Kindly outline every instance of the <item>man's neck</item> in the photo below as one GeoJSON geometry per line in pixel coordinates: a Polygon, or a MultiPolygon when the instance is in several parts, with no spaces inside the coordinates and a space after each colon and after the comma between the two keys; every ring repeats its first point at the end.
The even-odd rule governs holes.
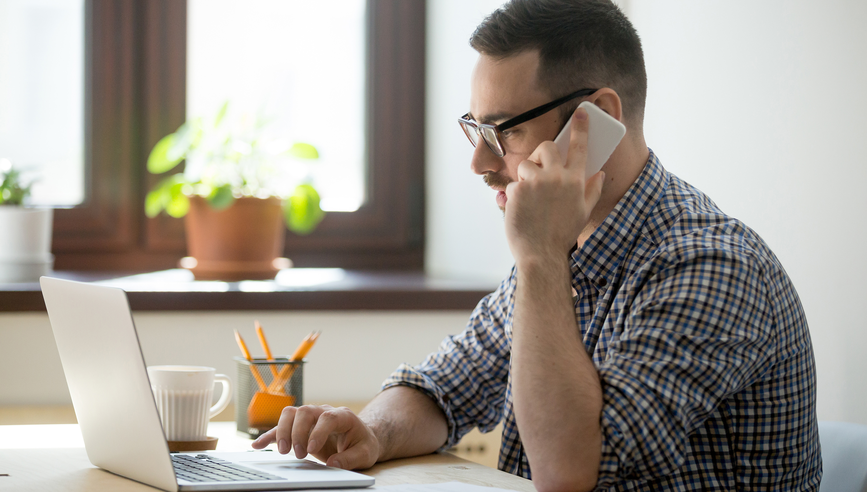
{"type": "Polygon", "coordinates": [[[649,151],[642,136],[634,139],[626,145],[619,145],[603,168],[605,172],[605,182],[600,199],[593,211],[587,224],[577,239],[579,249],[595,230],[611,212],[636,180],[643,170],[649,157],[649,151]]]}

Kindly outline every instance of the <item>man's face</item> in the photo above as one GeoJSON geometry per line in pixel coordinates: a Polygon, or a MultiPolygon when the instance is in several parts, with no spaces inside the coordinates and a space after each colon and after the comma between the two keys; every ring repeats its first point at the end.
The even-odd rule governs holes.
{"type": "MultiPolygon", "coordinates": [[[[499,124],[526,111],[551,101],[552,97],[540,88],[537,81],[538,54],[535,50],[499,60],[481,54],[472,73],[469,117],[480,123],[499,124]]],[[[525,161],[541,142],[554,139],[564,123],[557,109],[502,132],[500,137],[506,152],[505,157],[497,157],[481,139],[475,149],[471,163],[472,172],[483,176],[486,184],[498,192],[496,200],[501,210],[505,210],[506,198],[504,191],[507,184],[517,179],[517,168],[520,162],[525,161]]]]}

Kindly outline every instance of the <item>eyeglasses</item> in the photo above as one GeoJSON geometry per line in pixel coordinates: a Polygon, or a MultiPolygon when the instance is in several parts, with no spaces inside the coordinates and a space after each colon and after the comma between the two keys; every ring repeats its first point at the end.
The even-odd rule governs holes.
{"type": "Polygon", "coordinates": [[[575,92],[530,110],[512,118],[498,125],[484,124],[469,119],[469,113],[462,116],[458,121],[461,127],[473,146],[476,148],[480,135],[491,151],[499,157],[503,157],[506,153],[500,138],[500,132],[508,129],[540,116],[565,103],[577,98],[595,93],[599,89],[582,89],[575,92]]]}

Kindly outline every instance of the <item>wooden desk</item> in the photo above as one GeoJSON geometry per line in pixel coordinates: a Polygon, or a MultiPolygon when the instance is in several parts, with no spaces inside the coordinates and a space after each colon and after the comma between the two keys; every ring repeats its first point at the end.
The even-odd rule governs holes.
{"type": "MultiPolygon", "coordinates": [[[[156,489],[112,474],[90,465],[76,424],[53,425],[0,426],[0,476],[0,490],[69,492],[130,491],[152,491],[156,489]]],[[[527,492],[536,490],[530,481],[444,453],[382,463],[362,472],[376,478],[377,486],[395,485],[411,483],[435,483],[455,481],[527,492]]],[[[239,436],[234,430],[234,424],[230,422],[213,422],[209,428],[209,434],[220,438],[218,449],[222,451],[239,451],[249,449],[250,440],[239,436]]]]}

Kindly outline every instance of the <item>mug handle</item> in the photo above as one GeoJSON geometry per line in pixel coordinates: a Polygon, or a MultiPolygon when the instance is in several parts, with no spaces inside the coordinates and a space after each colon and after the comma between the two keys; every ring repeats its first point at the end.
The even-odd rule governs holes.
{"type": "Polygon", "coordinates": [[[231,384],[230,380],[226,375],[220,374],[216,374],[214,380],[215,384],[218,382],[222,384],[222,391],[219,400],[210,408],[209,419],[213,417],[224,410],[230,402],[231,396],[231,384]]]}

